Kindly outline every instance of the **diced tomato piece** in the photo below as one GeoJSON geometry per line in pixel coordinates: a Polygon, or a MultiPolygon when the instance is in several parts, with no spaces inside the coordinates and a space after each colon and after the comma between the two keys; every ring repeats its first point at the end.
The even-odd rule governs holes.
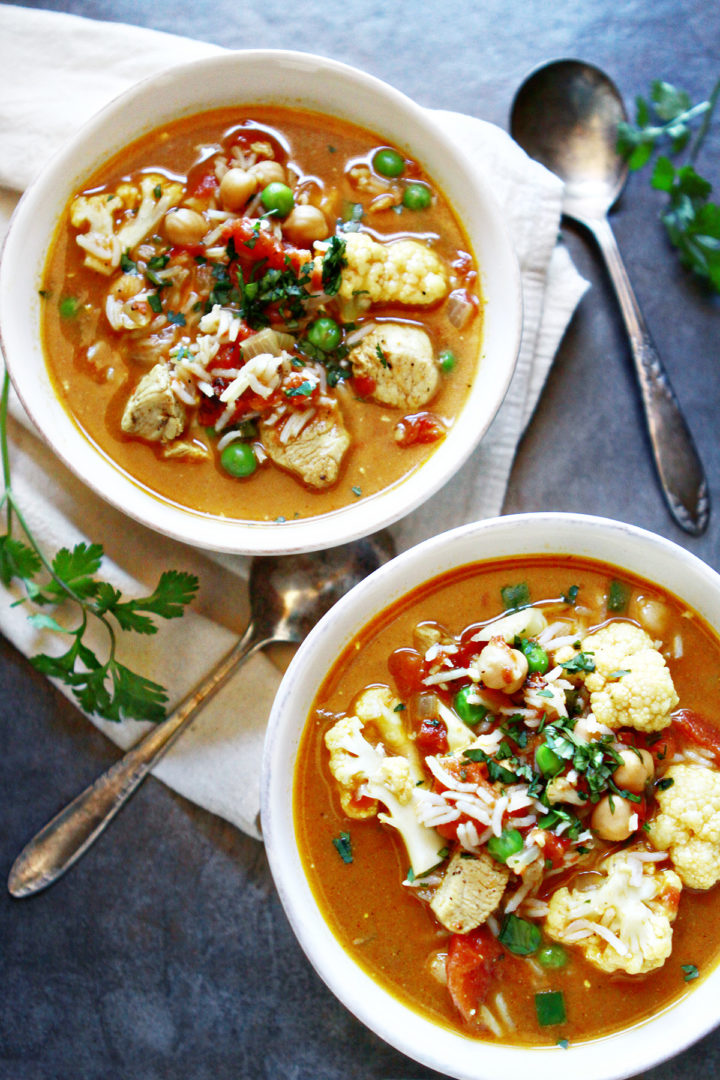
{"type": "Polygon", "coordinates": [[[430,412],[421,412],[414,414],[410,414],[402,418],[395,427],[395,440],[398,445],[403,448],[418,444],[428,444],[438,441],[446,435],[446,428],[444,422],[437,416],[430,412]]]}
{"type": "Polygon", "coordinates": [[[371,396],[375,392],[376,386],[376,382],[371,376],[363,375],[352,376],[350,381],[354,392],[357,396],[362,398],[371,396]]]}
{"type": "Polygon", "coordinates": [[[563,865],[564,857],[571,843],[570,840],[562,836],[558,836],[549,832],[545,832],[545,844],[542,849],[545,858],[551,861],[553,869],[558,868],[563,865]]]}
{"type": "Polygon", "coordinates": [[[720,764],[720,729],[704,717],[690,709],[678,709],[672,716],[671,733],[677,736],[679,740],[689,741],[711,752],[715,758],[716,763],[720,764]]]}
{"type": "Polygon", "coordinates": [[[447,727],[441,720],[433,719],[423,719],[415,740],[417,745],[425,755],[434,755],[447,753],[448,749],[447,727]]]}
{"type": "Polygon", "coordinates": [[[466,1022],[477,1022],[479,1009],[487,997],[493,977],[495,965],[504,954],[504,950],[490,932],[486,926],[481,926],[464,935],[456,934],[451,937],[446,965],[448,989],[453,1002],[466,1022]]]}
{"type": "Polygon", "coordinates": [[[408,698],[424,689],[422,681],[427,675],[426,664],[423,656],[414,649],[405,647],[396,650],[388,657],[388,666],[390,673],[394,680],[399,694],[403,698],[408,698]]]}
{"type": "Polygon", "coordinates": [[[241,263],[255,263],[263,261],[267,269],[285,270],[290,265],[297,275],[303,265],[312,259],[308,251],[299,249],[287,243],[261,228],[257,219],[241,218],[230,223],[222,235],[225,243],[233,239],[237,256],[241,263]]]}
{"type": "Polygon", "coordinates": [[[204,163],[190,170],[187,179],[187,197],[210,200],[219,188],[219,182],[215,174],[212,163],[204,163]]]}

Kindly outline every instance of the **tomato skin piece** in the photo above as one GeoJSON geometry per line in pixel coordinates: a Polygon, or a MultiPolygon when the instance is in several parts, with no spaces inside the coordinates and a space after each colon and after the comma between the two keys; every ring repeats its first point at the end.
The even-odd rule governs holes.
{"type": "Polygon", "coordinates": [[[390,673],[394,680],[400,697],[405,699],[425,689],[422,682],[426,675],[426,664],[423,656],[414,649],[406,647],[395,650],[388,659],[388,666],[390,673]]]}
{"type": "Polygon", "coordinates": [[[504,954],[504,950],[486,926],[480,926],[466,934],[456,934],[451,937],[446,964],[447,984],[452,1001],[466,1022],[477,1023],[479,1007],[484,1003],[491,985],[495,964],[504,954]]]}
{"type": "Polygon", "coordinates": [[[395,427],[395,441],[401,447],[407,447],[417,444],[429,444],[440,440],[445,437],[446,428],[441,419],[431,412],[421,412],[403,417],[395,427]]]}
{"type": "Polygon", "coordinates": [[[708,750],[713,754],[716,764],[720,764],[720,730],[699,714],[689,709],[680,709],[672,714],[671,733],[679,735],[681,739],[691,742],[708,750]]]}

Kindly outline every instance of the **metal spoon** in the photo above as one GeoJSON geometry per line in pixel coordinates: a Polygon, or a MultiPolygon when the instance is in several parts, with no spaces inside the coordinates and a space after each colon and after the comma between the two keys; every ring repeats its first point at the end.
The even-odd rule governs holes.
{"type": "Polygon", "coordinates": [[[29,896],[51,885],[88,850],[158,761],[194,719],[203,704],[210,699],[249,656],[271,642],[299,643],[338,599],[395,554],[394,542],[386,531],[367,538],[321,552],[283,557],[256,557],[251,564],[249,587],[251,618],[244,635],[201,684],[186,697],[169,716],[48,823],[23,850],[12,867],[7,885],[11,894],[18,898],[29,896]]]}
{"type": "Polygon", "coordinates": [[[604,73],[590,64],[573,60],[558,60],[545,65],[530,75],[517,92],[511,110],[510,127],[512,136],[530,154],[565,181],[563,213],[592,232],[604,257],[626,325],[645,410],[651,444],[663,492],[673,517],[685,531],[697,535],[706,529],[710,509],[708,487],[704,471],[688,427],[640,311],[606,215],[623,189],[628,168],[616,151],[617,122],[628,119],[618,89],[604,73]]]}

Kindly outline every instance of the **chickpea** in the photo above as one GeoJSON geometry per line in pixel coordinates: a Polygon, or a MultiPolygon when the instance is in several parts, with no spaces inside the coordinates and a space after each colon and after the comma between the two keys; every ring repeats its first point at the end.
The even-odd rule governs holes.
{"type": "Polygon", "coordinates": [[[199,243],[206,232],[208,227],[205,218],[199,213],[186,207],[170,211],[165,217],[164,224],[166,236],[171,243],[183,245],[199,243]]]}
{"type": "Polygon", "coordinates": [[[524,654],[518,650],[512,648],[501,639],[497,638],[491,641],[483,648],[479,658],[479,668],[481,679],[484,685],[492,689],[501,690],[508,694],[514,693],[523,685],[528,673],[528,661],[524,654]]]}
{"type": "Polygon", "coordinates": [[[283,223],[283,235],[294,244],[309,244],[316,240],[326,239],[329,234],[326,218],[321,210],[311,205],[296,205],[283,223]]]}
{"type": "Polygon", "coordinates": [[[654,777],[654,761],[652,755],[645,749],[634,750],[630,749],[619,750],[619,756],[623,762],[615,771],[613,775],[613,780],[617,787],[638,794],[642,793],[647,782],[654,777]]]}
{"type": "Polygon", "coordinates": [[[281,163],[274,160],[262,160],[249,167],[248,171],[255,179],[258,189],[261,189],[274,182],[287,183],[286,173],[284,168],[281,163]]]}
{"type": "Polygon", "coordinates": [[[591,818],[591,825],[599,837],[606,840],[617,842],[627,839],[633,831],[631,824],[631,819],[636,812],[634,805],[627,800],[614,794],[611,801],[610,796],[606,796],[597,803],[591,818]]]}
{"type": "Polygon", "coordinates": [[[220,197],[224,207],[229,210],[234,211],[241,209],[252,195],[257,191],[257,177],[245,169],[239,168],[230,168],[222,178],[219,190],[220,197]]]}

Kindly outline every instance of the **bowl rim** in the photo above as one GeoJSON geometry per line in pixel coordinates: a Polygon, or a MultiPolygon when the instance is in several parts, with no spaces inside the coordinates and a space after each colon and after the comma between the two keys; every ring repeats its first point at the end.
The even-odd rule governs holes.
{"type": "Polygon", "coordinates": [[[620,567],[651,581],[687,578],[691,600],[675,586],[663,585],[699,613],[716,633],[720,633],[720,575],[691,552],[665,538],[634,525],[598,516],[551,512],[517,514],[470,523],[434,537],[402,553],[348,592],[311,632],[294,657],[282,681],[272,709],[265,742],[261,787],[262,830],[271,871],[288,919],[312,966],[341,1002],[366,1026],[405,1055],[458,1080],[525,1080],[529,1073],[537,1080],[623,1080],[675,1056],[719,1024],[720,963],[680,998],[657,1014],[622,1031],[567,1047],[521,1048],[479,1042],[456,1033],[420,1015],[380,986],[345,952],[319,911],[297,853],[292,805],[295,751],[311,702],[329,662],[367,622],[414,587],[476,559],[467,557],[475,548],[495,544],[495,551],[476,560],[537,554],[576,554],[620,567]],[[589,550],[599,544],[601,551],[616,551],[616,560],[589,550]],[[529,545],[524,539],[529,528],[535,538],[529,545]],[[643,567],[650,561],[657,572],[649,574],[643,567]],[[550,543],[550,536],[563,537],[563,542],[550,543]]]}
{"type": "MultiPolygon", "coordinates": [[[[502,404],[517,364],[522,327],[522,285],[519,265],[505,220],[488,182],[474,166],[462,147],[451,140],[434,114],[379,78],[335,60],[292,50],[247,49],[229,51],[183,62],[143,79],[111,100],[56,152],[22,196],[12,216],[0,258],[0,342],[15,391],[35,427],[59,459],[98,495],[127,515],[172,538],[212,550],[249,554],[276,554],[314,550],[355,539],[393,523],[427,500],[457,472],[484,436],[502,404]],[[32,227],[47,200],[56,207],[55,221],[71,196],[74,186],[117,152],[129,140],[112,135],[116,121],[142,107],[144,120],[137,123],[136,136],[158,127],[168,118],[169,102],[180,94],[183,116],[230,104],[227,99],[208,101],[201,90],[211,77],[224,82],[241,81],[271,68],[307,82],[319,73],[344,83],[355,100],[368,95],[383,103],[386,126],[367,120],[364,126],[402,145],[391,132],[400,115],[409,132],[422,131],[424,146],[418,160],[435,156],[451,162],[445,178],[456,191],[463,182],[482,196],[478,217],[487,222],[487,238],[481,239],[498,254],[497,272],[504,284],[502,348],[496,348],[498,359],[486,368],[487,328],[483,329],[479,375],[447,438],[429,458],[411,474],[378,493],[321,516],[278,522],[232,520],[182,507],[147,490],[94,445],[46,387],[38,394],[37,375],[49,382],[44,362],[37,359],[38,341],[28,363],[28,346],[39,327],[37,297],[39,246],[33,245],[27,275],[17,274],[32,227]],[[476,387],[482,383],[491,407],[484,408],[476,387]],[[16,291],[22,291],[19,315],[16,291]]],[[[353,107],[349,102],[340,112],[331,101],[327,113],[347,117],[353,107]]],[[[278,92],[273,102],[288,104],[288,93],[278,92]]],[[[258,101],[246,93],[241,105],[258,101]]],[[[470,239],[468,222],[458,213],[470,239]]]]}

